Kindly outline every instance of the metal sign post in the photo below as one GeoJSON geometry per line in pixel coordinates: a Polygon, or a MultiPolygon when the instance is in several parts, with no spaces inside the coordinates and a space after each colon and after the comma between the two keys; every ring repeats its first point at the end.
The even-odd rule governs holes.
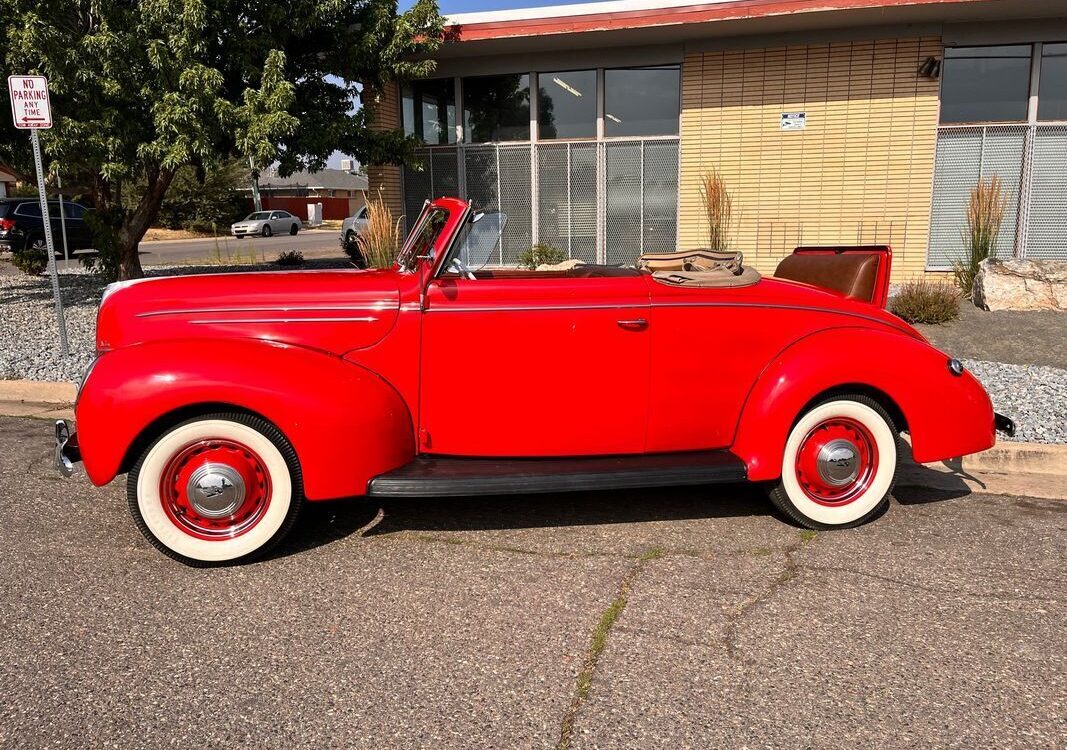
{"type": "Polygon", "coordinates": [[[45,186],[45,175],[37,130],[51,128],[52,124],[46,77],[40,76],[8,76],[8,85],[15,127],[19,129],[29,129],[34,157],[48,263],[54,298],[61,351],[64,356],[69,355],[69,350],[65,320],[61,298],[52,232],[45,186]]]}

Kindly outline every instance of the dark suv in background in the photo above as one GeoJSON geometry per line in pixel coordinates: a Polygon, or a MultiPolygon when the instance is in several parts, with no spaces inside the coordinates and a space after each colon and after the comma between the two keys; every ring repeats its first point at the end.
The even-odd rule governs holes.
{"type": "MultiPolygon", "coordinates": [[[[38,249],[43,253],[45,249],[44,224],[39,200],[35,198],[2,198],[0,202],[0,250],[15,251],[38,249]]],[[[70,201],[63,201],[66,223],[66,233],[69,252],[92,247],[90,232],[84,220],[85,213],[91,209],[70,201]]],[[[54,247],[57,255],[63,254],[63,240],[58,200],[48,200],[48,207],[52,228],[54,247]]]]}

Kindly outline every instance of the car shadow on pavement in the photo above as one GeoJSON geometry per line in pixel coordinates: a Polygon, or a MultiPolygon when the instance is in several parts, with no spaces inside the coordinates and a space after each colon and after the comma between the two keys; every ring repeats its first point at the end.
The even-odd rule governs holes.
{"type": "MultiPolygon", "coordinates": [[[[359,532],[367,537],[405,532],[500,531],[524,529],[681,521],[739,517],[770,516],[785,524],[796,525],[776,512],[768,501],[763,485],[737,484],[546,494],[526,494],[447,498],[387,499],[359,498],[306,504],[302,516],[285,542],[269,557],[283,557],[327,545],[359,532]]],[[[928,504],[963,497],[973,493],[958,469],[947,461],[944,471],[916,464],[907,449],[901,460],[900,474],[893,496],[901,506],[928,504]]]]}
{"type": "Polygon", "coordinates": [[[482,531],[640,523],[772,515],[774,511],[761,488],[755,485],[712,485],[556,494],[504,495],[476,497],[393,499],[380,501],[368,498],[308,503],[289,537],[270,557],[282,557],[330,544],[360,531],[367,537],[401,532],[482,531]]]}

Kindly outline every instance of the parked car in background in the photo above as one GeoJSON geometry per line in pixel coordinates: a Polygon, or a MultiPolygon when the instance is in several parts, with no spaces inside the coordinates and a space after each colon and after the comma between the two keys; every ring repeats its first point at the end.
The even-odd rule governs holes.
{"type": "MultiPolygon", "coordinates": [[[[39,249],[43,254],[46,245],[41,207],[38,197],[28,198],[0,198],[0,250],[8,251],[30,249],[39,249]]],[[[59,200],[49,200],[48,204],[54,247],[57,255],[63,257],[63,241],[62,222],[65,218],[67,247],[70,252],[91,247],[91,234],[84,220],[88,208],[72,201],[63,201],[63,215],[61,219],[59,200]]]]}
{"type": "Polygon", "coordinates": [[[239,237],[257,235],[269,237],[275,234],[283,234],[296,235],[301,227],[301,220],[287,211],[281,210],[273,210],[269,211],[259,211],[251,213],[242,220],[231,225],[232,236],[239,237]]]}
{"type": "Polygon", "coordinates": [[[365,204],[353,215],[343,220],[340,235],[340,242],[344,251],[353,261],[357,267],[365,267],[365,260],[356,240],[357,236],[364,230],[368,222],[368,208],[365,204]]]}
{"type": "Polygon", "coordinates": [[[888,507],[906,431],[915,461],[931,462],[985,450],[995,443],[995,429],[1014,430],[963,364],[934,348],[916,330],[884,309],[891,261],[890,247],[798,248],[785,270],[793,278],[764,278],[738,261],[736,271],[692,253],[643,256],[641,269],[594,264],[540,271],[484,267],[497,250],[506,216],[475,212],[465,200],[442,198],[426,204],[392,269],[178,276],[113,283],[104,293],[97,320],[96,359],[83,381],[76,404],[76,434],[63,420],[56,424],[56,466],[68,477],[79,459],[96,486],[126,472],[130,510],[141,531],[162,552],[194,566],[232,562],[261,554],[288,533],[304,502],[356,497],[471,496],[750,481],[765,483],[778,510],[798,524],[816,529],[847,528],[874,519],[888,507]],[[595,393],[560,394],[559,383],[586,383],[595,393]]]}
{"type": "Polygon", "coordinates": [[[366,227],[367,223],[367,215],[368,207],[364,205],[353,215],[343,220],[340,233],[342,244],[354,242],[356,235],[366,227]]]}

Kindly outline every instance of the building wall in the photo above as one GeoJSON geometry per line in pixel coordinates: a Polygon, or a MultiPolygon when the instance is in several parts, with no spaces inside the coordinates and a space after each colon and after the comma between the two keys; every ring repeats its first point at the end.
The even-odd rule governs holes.
{"type": "Polygon", "coordinates": [[[938,82],[916,73],[926,56],[941,56],[940,38],[923,37],[688,53],[683,62],[679,214],[679,246],[687,249],[705,244],[706,223],[701,207],[699,181],[705,170],[718,169],[733,197],[735,220],[733,246],[767,274],[797,245],[890,243],[894,248],[894,282],[923,273],[929,230],[938,110],[938,82]],[[805,131],[781,131],[779,118],[783,112],[806,112],[805,131]]]}
{"type": "MultiPolygon", "coordinates": [[[[370,92],[364,99],[364,106],[368,116],[370,130],[375,131],[387,131],[401,128],[398,88],[395,83],[389,82],[379,91],[370,92]]],[[[380,195],[395,217],[399,217],[404,214],[404,203],[402,189],[401,167],[390,165],[368,165],[367,170],[369,185],[369,197],[372,201],[380,195]]]]}

